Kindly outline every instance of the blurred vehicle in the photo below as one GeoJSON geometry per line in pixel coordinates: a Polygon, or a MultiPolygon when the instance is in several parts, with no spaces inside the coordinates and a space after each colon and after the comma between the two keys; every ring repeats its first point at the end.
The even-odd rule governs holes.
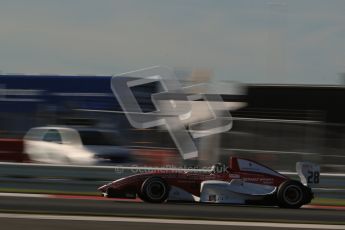
{"type": "Polygon", "coordinates": [[[88,128],[77,128],[74,130],[78,131],[82,143],[85,148],[94,153],[96,158],[100,161],[110,162],[114,163],[121,162],[126,162],[131,160],[131,151],[127,148],[123,146],[121,139],[118,133],[113,131],[96,129],[88,128]]]}
{"type": "Polygon", "coordinates": [[[214,165],[210,171],[194,172],[196,171],[183,171],[176,169],[163,170],[158,168],[153,172],[148,172],[134,175],[122,178],[97,188],[107,197],[126,198],[134,198],[138,197],[147,202],[160,203],[167,201],[180,201],[218,203],[252,204],[271,205],[287,208],[298,208],[305,204],[310,203],[313,198],[313,194],[309,185],[319,183],[319,166],[311,163],[301,162],[296,164],[298,175],[300,176],[301,182],[289,178],[271,169],[256,162],[250,160],[233,157],[229,162],[229,166],[218,164],[214,165]]]}
{"type": "Polygon", "coordinates": [[[24,151],[32,161],[39,162],[59,164],[84,164],[89,165],[99,163],[104,161],[111,162],[119,162],[129,158],[130,154],[130,150],[117,146],[116,140],[112,140],[111,132],[84,128],[79,129],[63,127],[51,127],[38,127],[30,129],[24,137],[24,151]]]}

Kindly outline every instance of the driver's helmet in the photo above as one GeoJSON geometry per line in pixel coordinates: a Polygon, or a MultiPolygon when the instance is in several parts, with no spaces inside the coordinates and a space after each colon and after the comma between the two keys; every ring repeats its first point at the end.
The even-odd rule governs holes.
{"type": "Polygon", "coordinates": [[[221,163],[217,163],[213,165],[211,169],[211,172],[214,173],[222,173],[226,171],[227,169],[226,165],[225,165],[221,163]]]}

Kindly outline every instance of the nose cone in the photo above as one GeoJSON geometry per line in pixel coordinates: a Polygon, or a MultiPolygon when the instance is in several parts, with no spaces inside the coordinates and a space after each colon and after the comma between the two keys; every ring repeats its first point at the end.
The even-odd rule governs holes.
{"type": "Polygon", "coordinates": [[[126,180],[126,178],[122,178],[118,179],[102,186],[98,188],[99,191],[106,192],[106,190],[110,187],[116,187],[118,184],[118,182],[122,182],[126,180]]]}
{"type": "Polygon", "coordinates": [[[106,192],[106,191],[109,186],[109,184],[105,184],[107,185],[104,185],[98,188],[97,190],[102,192],[106,192]]]}

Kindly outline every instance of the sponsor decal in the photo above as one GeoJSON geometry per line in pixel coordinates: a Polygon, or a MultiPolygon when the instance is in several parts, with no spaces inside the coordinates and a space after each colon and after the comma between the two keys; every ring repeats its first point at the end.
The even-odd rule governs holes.
{"type": "Polygon", "coordinates": [[[217,200],[217,196],[215,195],[209,195],[209,197],[208,201],[216,201],[217,200]]]}
{"type": "Polygon", "coordinates": [[[262,178],[255,177],[251,178],[243,178],[243,181],[251,183],[260,183],[269,185],[273,184],[274,180],[273,178],[262,178]]]}
{"type": "Polygon", "coordinates": [[[239,179],[240,177],[240,175],[238,174],[229,174],[229,177],[233,179],[239,179]]]}

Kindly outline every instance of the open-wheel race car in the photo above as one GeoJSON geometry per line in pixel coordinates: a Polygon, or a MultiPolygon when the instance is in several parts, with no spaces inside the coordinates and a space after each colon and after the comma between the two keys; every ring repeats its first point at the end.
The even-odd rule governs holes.
{"type": "Polygon", "coordinates": [[[313,193],[309,185],[319,183],[320,168],[313,163],[303,162],[296,163],[297,173],[301,181],[294,180],[254,161],[235,157],[229,159],[229,165],[216,164],[209,170],[200,171],[171,169],[167,170],[160,169],[133,175],[119,179],[98,188],[104,196],[111,198],[139,198],[146,202],[159,203],[168,201],[218,203],[247,204],[271,205],[286,208],[298,208],[305,204],[310,203],[313,198],[313,193]]]}

